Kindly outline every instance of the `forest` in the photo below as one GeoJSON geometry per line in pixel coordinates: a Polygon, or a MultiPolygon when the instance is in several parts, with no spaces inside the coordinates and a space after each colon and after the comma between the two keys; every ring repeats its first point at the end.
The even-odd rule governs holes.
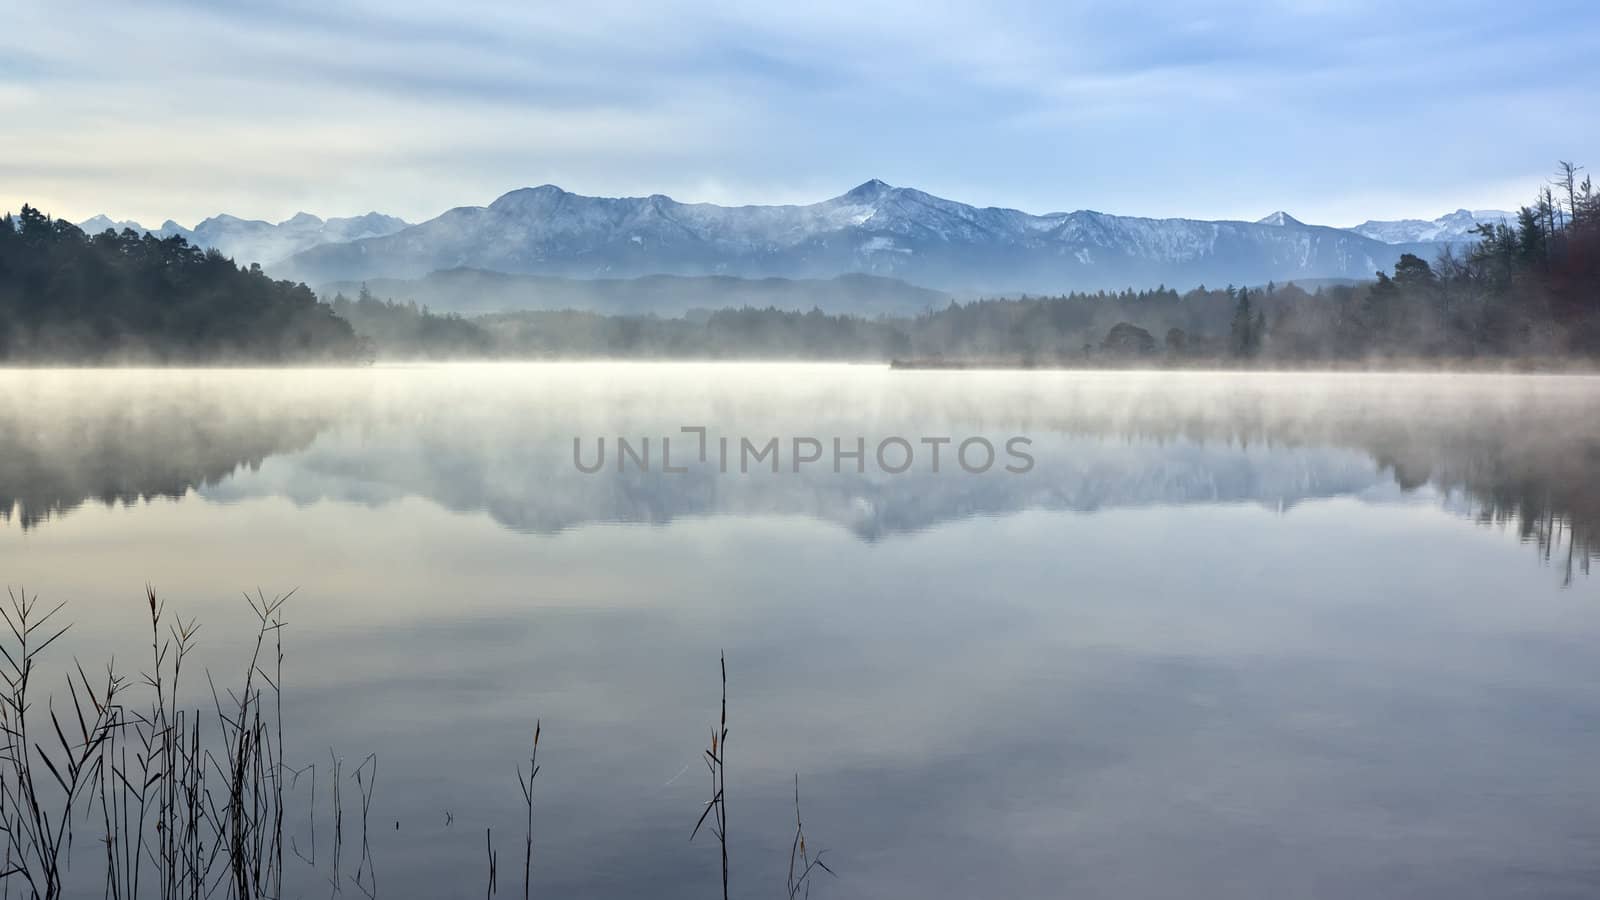
{"type": "Polygon", "coordinates": [[[370,358],[371,350],[350,325],[303,285],[272,280],[256,266],[241,268],[220,253],[198,249],[180,237],[162,239],[128,230],[87,235],[76,226],[24,205],[19,216],[0,216],[0,359],[16,363],[98,363],[175,364],[226,361],[257,363],[352,362],[370,358]]]}
{"type": "Polygon", "coordinates": [[[1480,226],[1474,242],[1463,248],[1447,244],[1433,261],[1409,254],[1367,283],[1146,289],[955,302],[917,315],[872,317],[751,307],[691,311],[682,316],[614,315],[574,309],[493,313],[468,318],[377,297],[363,284],[354,300],[339,292],[323,303],[304,285],[272,280],[257,267],[241,268],[215,251],[128,231],[87,236],[74,226],[25,206],[20,217],[0,219],[0,359],[17,362],[130,360],[175,363],[223,359],[268,362],[529,358],[793,359],[891,361],[914,365],[1183,365],[1280,366],[1355,363],[1492,364],[1510,362],[1591,365],[1600,359],[1600,198],[1579,166],[1562,162],[1554,180],[1511,222],[1480,226]]]}
{"type": "Polygon", "coordinates": [[[438,315],[412,304],[377,299],[363,284],[354,300],[338,292],[328,303],[335,315],[349,322],[357,334],[385,358],[432,360],[483,358],[495,355],[494,342],[488,332],[458,315],[438,315]]]}

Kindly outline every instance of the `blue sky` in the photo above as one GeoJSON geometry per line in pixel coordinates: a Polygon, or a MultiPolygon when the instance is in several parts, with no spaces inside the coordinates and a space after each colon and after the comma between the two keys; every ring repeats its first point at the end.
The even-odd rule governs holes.
{"type": "Polygon", "coordinates": [[[723,203],[813,202],[874,177],[972,203],[1041,212],[1087,208],[1123,214],[1255,219],[1281,207],[1307,221],[1337,224],[1524,203],[1561,157],[1600,167],[1600,3],[1339,1],[1129,3],[1015,0],[952,4],[914,0],[812,0],[802,3],[585,0],[581,3],[233,2],[78,3],[66,0],[13,0],[0,8],[0,210],[29,202],[76,220],[101,212],[154,225],[169,217],[187,225],[218,211],[277,221],[303,209],[325,216],[380,210],[418,221],[455,205],[484,204],[509,189],[548,182],[589,194],[650,194],[723,203]]]}

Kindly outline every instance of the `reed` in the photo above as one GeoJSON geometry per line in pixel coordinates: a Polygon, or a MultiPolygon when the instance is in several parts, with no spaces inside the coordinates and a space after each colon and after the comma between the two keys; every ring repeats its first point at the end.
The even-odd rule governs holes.
{"type": "Polygon", "coordinates": [[[795,834],[792,842],[787,882],[788,896],[791,900],[810,897],[810,877],[819,869],[836,878],[835,872],[821,859],[827,850],[818,850],[813,857],[808,849],[801,816],[799,776],[796,772],[794,779],[795,834]]]}
{"type": "MultiPolygon", "coordinates": [[[[191,679],[185,664],[195,646],[199,625],[170,616],[152,587],[141,597],[149,618],[149,657],[136,682],[127,682],[112,663],[96,678],[74,662],[59,712],[53,696],[36,709],[36,676],[41,656],[71,629],[60,621],[61,604],[47,609],[24,590],[10,590],[0,608],[0,742],[0,900],[9,900],[15,887],[32,900],[84,895],[86,875],[71,876],[69,864],[76,830],[93,830],[104,853],[104,896],[110,900],[207,900],[214,897],[259,900],[284,896],[286,855],[291,854],[317,872],[317,765],[292,769],[286,764],[283,701],[285,604],[293,594],[244,596],[257,624],[240,686],[224,689],[206,672],[209,708],[186,708],[182,690],[191,679]],[[304,777],[310,784],[309,844],[303,849],[289,832],[286,798],[304,777]],[[145,700],[130,701],[133,687],[144,688],[145,700]]],[[[346,776],[343,758],[330,749],[326,780],[332,817],[328,882],[334,897],[350,884],[371,900],[378,896],[370,826],[378,773],[378,755],[370,754],[346,776]],[[353,873],[344,874],[344,782],[353,782],[359,802],[359,860],[353,873]]],[[[723,898],[729,898],[729,859],[725,761],[728,736],[728,679],[725,653],[720,657],[721,707],[704,759],[711,777],[711,795],[690,838],[706,827],[718,840],[723,898]]],[[[536,792],[542,723],[536,720],[526,769],[516,766],[524,807],[522,897],[532,900],[536,792]]],[[[799,776],[795,777],[795,829],[787,885],[790,900],[808,897],[814,871],[834,872],[807,845],[800,814],[799,776]]],[[[484,829],[489,898],[499,890],[499,858],[491,828],[484,829]]]]}
{"type": "Polygon", "coordinates": [[[727,674],[726,657],[724,653],[719,655],[721,678],[721,702],[719,723],[712,731],[709,748],[704,752],[704,759],[710,775],[711,797],[691,833],[691,842],[711,816],[712,825],[709,831],[718,841],[721,860],[721,879],[723,900],[729,900],[729,866],[725,796],[725,758],[728,734],[727,721],[727,674]]]}
{"type": "Polygon", "coordinates": [[[370,898],[376,898],[377,884],[370,843],[370,818],[371,804],[376,785],[378,766],[378,759],[376,753],[368,755],[352,774],[352,778],[356,783],[361,806],[360,826],[361,832],[361,853],[353,880],[355,886],[370,898]]]}
{"type": "Polygon", "coordinates": [[[542,721],[536,720],[527,776],[523,777],[520,766],[518,770],[518,778],[525,802],[526,812],[525,851],[525,860],[523,881],[524,893],[524,900],[531,898],[531,866],[533,854],[533,824],[534,810],[533,789],[534,779],[540,771],[537,760],[542,721]]]}
{"type": "Polygon", "coordinates": [[[57,628],[53,624],[64,603],[40,615],[37,597],[8,590],[9,605],[0,608],[14,645],[0,648],[6,662],[0,670],[6,689],[0,697],[0,729],[7,741],[0,754],[0,818],[7,842],[4,876],[24,879],[33,896],[53,900],[62,895],[62,859],[71,842],[71,810],[92,784],[106,775],[103,752],[122,725],[122,712],[116,701],[124,685],[109,668],[103,687],[97,691],[81,667],[66,680],[78,729],[75,738],[69,738],[52,703],[47,701],[48,718],[55,741],[48,750],[30,726],[31,694],[34,668],[39,655],[69,630],[68,624],[57,628]]]}
{"type": "Polygon", "coordinates": [[[492,834],[492,827],[486,827],[485,843],[487,859],[488,881],[486,892],[486,898],[493,897],[497,890],[497,871],[498,855],[493,845],[492,834]]]}
{"type": "Polygon", "coordinates": [[[44,716],[33,709],[34,674],[41,654],[69,630],[55,623],[62,604],[42,613],[36,596],[12,589],[0,611],[10,637],[0,648],[5,689],[0,698],[0,728],[6,740],[0,751],[0,824],[7,856],[2,877],[7,898],[14,881],[23,883],[27,897],[55,900],[65,895],[64,866],[77,827],[96,821],[105,856],[104,895],[113,900],[135,900],[145,894],[168,900],[197,900],[225,893],[241,900],[281,895],[283,880],[284,819],[281,610],[288,596],[246,598],[260,623],[241,689],[220,691],[209,678],[216,728],[207,735],[201,710],[183,708],[180,696],[185,661],[194,645],[198,625],[170,618],[150,586],[144,596],[150,624],[150,661],[138,680],[150,692],[147,706],[124,703],[129,686],[112,663],[101,680],[91,679],[79,664],[67,679],[67,710],[63,716],[48,697],[44,716]],[[51,734],[41,741],[35,735],[47,721],[51,734]]]}

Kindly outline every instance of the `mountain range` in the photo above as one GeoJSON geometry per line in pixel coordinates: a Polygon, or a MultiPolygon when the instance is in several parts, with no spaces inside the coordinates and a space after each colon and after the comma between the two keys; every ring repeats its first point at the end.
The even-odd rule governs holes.
{"type": "Polygon", "coordinates": [[[1387,243],[1430,242],[1453,242],[1474,240],[1473,231],[1481,224],[1514,223],[1516,214],[1499,210],[1475,210],[1460,209],[1431,221],[1415,219],[1386,221],[1370,220],[1348,230],[1387,243]]]}
{"type": "Polygon", "coordinates": [[[275,224],[261,220],[248,220],[225,214],[205,219],[193,229],[188,229],[169,219],[158,228],[147,228],[132,220],[116,221],[100,214],[79,224],[84,231],[92,234],[107,230],[145,232],[161,237],[181,236],[194,245],[208,249],[216,249],[243,264],[258,262],[267,268],[291,256],[319,245],[354,241],[391,234],[409,226],[404,220],[375,212],[353,217],[322,219],[305,211],[275,224]]]}
{"type": "MultiPolygon", "coordinates": [[[[513,190],[486,206],[460,206],[416,225],[382,214],[325,220],[303,213],[275,225],[223,215],[207,219],[190,232],[170,221],[153,233],[178,234],[246,261],[260,262],[273,274],[317,285],[382,279],[417,279],[452,270],[579,279],[626,279],[660,275],[824,280],[843,275],[876,275],[955,294],[1058,293],[1064,291],[1321,279],[1363,279],[1392,266],[1403,251],[1431,257],[1446,243],[1468,240],[1475,224],[1510,217],[1504,212],[1459,210],[1435,220],[1370,221],[1349,229],[1306,224],[1281,211],[1254,222],[1120,216],[1085,210],[1035,215],[1012,209],[976,207],[873,179],[837,197],[807,205],[725,207],[706,203],[681,203],[665,196],[614,198],[582,196],[551,185],[513,190]]],[[[140,226],[99,216],[82,224],[88,230],[140,226]]]]}

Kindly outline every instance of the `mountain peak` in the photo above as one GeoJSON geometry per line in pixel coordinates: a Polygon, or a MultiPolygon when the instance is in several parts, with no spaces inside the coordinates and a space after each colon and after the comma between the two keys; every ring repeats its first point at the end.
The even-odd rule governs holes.
{"type": "Polygon", "coordinates": [[[1295,226],[1299,226],[1304,224],[1286,212],[1278,210],[1261,219],[1257,220],[1258,224],[1280,227],[1295,226]]]}
{"type": "Polygon", "coordinates": [[[546,183],[533,187],[520,188],[505,193],[489,204],[489,209],[504,212],[513,211],[524,208],[531,204],[546,203],[556,199],[568,196],[568,192],[558,186],[546,183]]]}
{"type": "Polygon", "coordinates": [[[286,226],[306,226],[319,225],[323,224],[323,220],[319,217],[309,213],[301,211],[289,218],[278,223],[279,227],[286,226]]]}
{"type": "Polygon", "coordinates": [[[202,220],[195,228],[196,233],[209,230],[214,231],[220,228],[235,228],[257,224],[270,227],[265,221],[257,220],[249,220],[227,213],[220,213],[202,220]]]}
{"type": "Polygon", "coordinates": [[[875,200],[894,190],[892,186],[877,178],[873,178],[855,187],[843,195],[844,199],[861,202],[866,202],[875,200]]]}
{"type": "Polygon", "coordinates": [[[143,231],[143,227],[136,222],[131,220],[119,222],[104,214],[100,214],[79,223],[80,229],[89,234],[97,234],[107,230],[120,231],[125,228],[130,228],[136,231],[143,231]]]}

